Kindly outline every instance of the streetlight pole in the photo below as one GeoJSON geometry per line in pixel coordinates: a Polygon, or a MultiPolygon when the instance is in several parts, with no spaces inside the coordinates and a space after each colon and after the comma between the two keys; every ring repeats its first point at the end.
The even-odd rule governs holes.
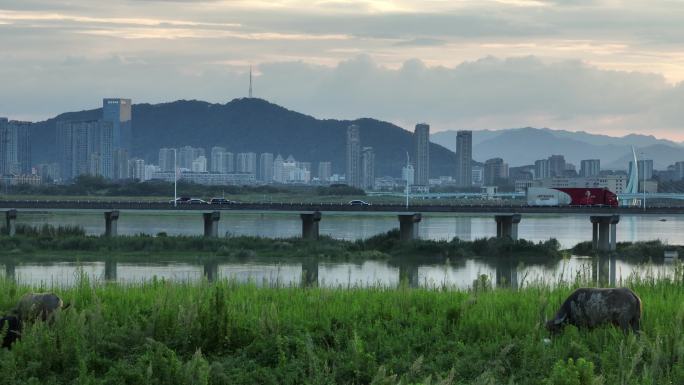
{"type": "Polygon", "coordinates": [[[177,174],[178,173],[177,166],[177,150],[178,149],[174,148],[174,196],[174,207],[177,207],[177,174]]]}
{"type": "Polygon", "coordinates": [[[642,164],[642,177],[643,183],[642,181],[643,187],[642,185],[643,193],[643,211],[646,211],[646,187],[645,180],[646,182],[645,175],[645,161],[644,154],[645,153],[641,152],[642,164]]]}
{"type": "Polygon", "coordinates": [[[406,154],[407,158],[406,171],[406,208],[408,211],[409,203],[409,167],[410,163],[409,154],[407,150],[406,154]]]}

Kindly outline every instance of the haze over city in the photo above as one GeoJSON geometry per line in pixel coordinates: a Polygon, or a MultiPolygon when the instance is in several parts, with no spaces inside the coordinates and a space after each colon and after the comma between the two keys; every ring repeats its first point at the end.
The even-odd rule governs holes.
{"type": "Polygon", "coordinates": [[[155,103],[187,98],[222,103],[247,94],[249,65],[254,67],[254,95],[319,118],[349,118],[370,117],[390,121],[410,130],[417,121],[428,121],[434,132],[450,129],[496,129],[531,126],[614,135],[637,133],[683,141],[684,59],[682,52],[684,4],[667,1],[470,1],[133,1],[111,2],[29,0],[20,2],[0,0],[0,78],[6,91],[0,95],[0,115],[23,120],[44,120],[62,112],[96,108],[103,96],[131,97],[135,103],[155,103]]]}

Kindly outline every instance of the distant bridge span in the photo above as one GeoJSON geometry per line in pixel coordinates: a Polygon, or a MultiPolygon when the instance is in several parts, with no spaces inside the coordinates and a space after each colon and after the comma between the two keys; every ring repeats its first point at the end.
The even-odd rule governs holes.
{"type": "Polygon", "coordinates": [[[508,214],[578,214],[595,215],[624,214],[629,215],[658,214],[679,215],[684,214],[684,207],[670,206],[658,206],[643,208],[633,207],[561,206],[494,205],[411,204],[407,209],[405,205],[393,204],[376,204],[365,206],[352,205],[339,203],[254,203],[216,204],[178,204],[175,208],[172,203],[164,202],[136,201],[95,201],[73,200],[66,201],[24,200],[0,200],[0,209],[37,210],[150,210],[159,211],[233,211],[314,212],[387,213],[416,212],[427,213],[478,213],[489,214],[493,213],[508,214]]]}

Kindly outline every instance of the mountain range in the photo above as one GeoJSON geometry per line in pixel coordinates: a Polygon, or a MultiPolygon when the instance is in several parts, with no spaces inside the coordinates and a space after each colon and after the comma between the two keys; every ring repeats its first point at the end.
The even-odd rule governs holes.
{"type": "MultiPolygon", "coordinates": [[[[473,130],[473,159],[483,162],[489,158],[501,157],[511,166],[533,164],[535,160],[547,158],[554,154],[561,154],[565,156],[566,161],[575,164],[578,168],[582,159],[600,159],[602,168],[627,170],[629,161],[633,158],[631,147],[635,147],[638,156],[654,160],[655,169],[664,169],[675,162],[684,160],[684,146],[680,143],[645,135],[632,134],[621,137],[614,137],[583,132],[575,132],[545,128],[526,127],[500,130],[473,130]]],[[[431,140],[453,151],[456,145],[456,131],[450,130],[431,134],[431,140]]]]}
{"type": "MultiPolygon", "coordinates": [[[[350,120],[317,119],[256,98],[242,98],[233,100],[225,104],[216,104],[194,100],[188,101],[184,100],[159,104],[134,104],[132,112],[133,120],[132,156],[157,164],[159,149],[163,147],[179,147],[187,145],[204,148],[208,156],[213,146],[221,146],[232,152],[269,152],[286,157],[291,154],[299,161],[313,162],[313,174],[317,174],[316,167],[318,161],[332,161],[333,173],[345,173],[346,163],[346,129],[353,123],[360,127],[361,146],[374,147],[377,176],[400,176],[402,167],[406,164],[406,152],[413,158],[414,150],[413,134],[393,124],[369,118],[350,120]]],[[[55,144],[56,122],[63,120],[85,120],[101,118],[102,109],[84,111],[64,113],[33,125],[33,136],[32,154],[34,163],[54,162],[57,158],[55,144]]],[[[430,143],[430,175],[452,175],[455,162],[455,154],[440,145],[430,143]]]]}

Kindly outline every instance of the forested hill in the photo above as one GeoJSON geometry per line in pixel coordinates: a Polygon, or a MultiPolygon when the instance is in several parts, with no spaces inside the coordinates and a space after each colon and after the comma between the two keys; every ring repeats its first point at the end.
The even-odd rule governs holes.
{"type": "MultiPolygon", "coordinates": [[[[344,173],[346,162],[346,128],[351,124],[357,124],[360,128],[362,146],[373,146],[376,156],[376,176],[399,176],[406,159],[406,150],[414,157],[413,133],[392,124],[367,118],[352,121],[340,120],[320,120],[256,98],[233,99],[225,104],[213,104],[201,101],[178,101],[160,104],[137,104],[133,106],[133,156],[145,158],[148,162],[157,163],[159,148],[187,146],[204,147],[208,154],[212,146],[221,146],[232,152],[270,152],[287,156],[291,154],[298,160],[312,162],[314,167],[320,161],[332,161],[333,172],[344,173]]],[[[55,127],[57,120],[71,120],[98,119],[101,115],[101,109],[65,113],[43,122],[36,123],[34,129],[33,160],[34,164],[56,160],[55,127]]],[[[431,176],[453,175],[456,155],[438,144],[430,143],[431,176]]]]}

